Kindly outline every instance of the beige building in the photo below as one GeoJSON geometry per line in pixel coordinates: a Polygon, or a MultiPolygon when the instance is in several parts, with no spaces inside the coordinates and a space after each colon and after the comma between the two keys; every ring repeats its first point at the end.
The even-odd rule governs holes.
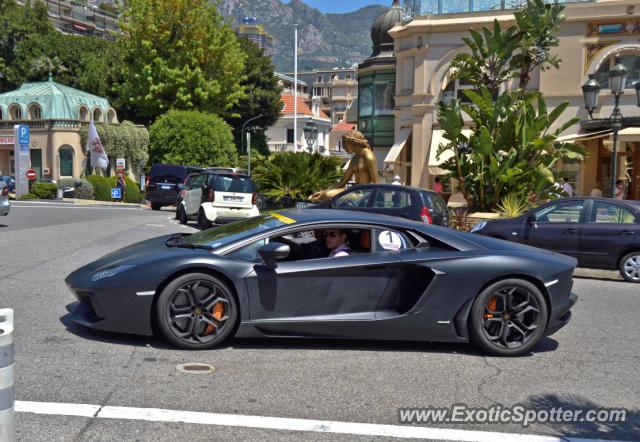
{"type": "MultiPolygon", "coordinates": [[[[560,46],[553,51],[562,59],[561,68],[535,74],[530,86],[543,92],[551,109],[566,100],[571,104],[561,118],[563,122],[575,117],[582,121],[563,133],[566,139],[582,144],[588,149],[589,155],[585,162],[566,163],[558,166],[572,175],[575,194],[588,195],[598,184],[606,192],[610,189],[611,151],[611,132],[607,119],[613,111],[613,97],[608,88],[608,71],[613,65],[614,55],[622,56],[624,63],[629,70],[629,77],[624,94],[621,98],[621,112],[624,117],[619,148],[618,176],[628,184],[628,198],[640,199],[640,115],[633,83],[640,80],[640,3],[636,0],[599,0],[568,3],[565,10],[566,19],[559,30],[560,46]],[[594,121],[590,121],[585,109],[581,87],[588,79],[588,74],[594,74],[602,88],[598,107],[593,114],[594,121]]],[[[479,28],[493,22],[494,18],[506,26],[514,22],[513,14],[508,9],[487,12],[467,12],[417,16],[404,24],[399,23],[388,33],[393,37],[397,62],[396,75],[395,143],[386,157],[386,162],[407,184],[428,188],[433,186],[434,177],[442,173],[436,153],[443,135],[437,123],[437,104],[460,95],[464,85],[449,80],[451,60],[466,49],[461,38],[468,35],[469,27],[479,28]]]]}

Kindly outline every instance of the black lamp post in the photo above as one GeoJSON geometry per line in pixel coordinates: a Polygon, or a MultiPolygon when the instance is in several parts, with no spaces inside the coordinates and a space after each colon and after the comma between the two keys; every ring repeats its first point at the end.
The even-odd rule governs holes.
{"type": "MultiPolygon", "coordinates": [[[[622,126],[622,117],[619,104],[620,98],[624,91],[628,76],[628,70],[622,63],[620,59],[616,56],[616,64],[609,72],[609,84],[611,92],[614,96],[614,109],[610,119],[613,132],[613,142],[611,180],[611,197],[615,198],[617,175],[617,156],[618,134],[622,126]]],[[[593,110],[597,107],[597,100],[600,89],[600,85],[591,74],[588,81],[582,87],[585,102],[585,106],[591,118],[593,110]]],[[[640,94],[638,87],[636,83],[636,91],[640,94]]]]}
{"type": "Polygon", "coordinates": [[[304,136],[308,146],[308,150],[311,154],[313,151],[313,147],[318,137],[318,128],[313,121],[310,121],[305,124],[303,128],[304,136]]]}

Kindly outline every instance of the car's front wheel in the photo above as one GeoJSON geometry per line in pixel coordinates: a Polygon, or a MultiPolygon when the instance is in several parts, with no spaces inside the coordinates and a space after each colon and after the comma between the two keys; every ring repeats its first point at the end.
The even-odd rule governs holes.
{"type": "Polygon", "coordinates": [[[219,279],[205,273],[190,273],[177,278],[167,285],[158,298],[155,312],[158,328],[168,341],[180,348],[198,350],[209,349],[221,345],[230,335],[233,331],[238,318],[238,312],[236,300],[228,286],[219,279]]]}
{"type": "Polygon", "coordinates": [[[472,306],[470,320],[470,331],[473,342],[482,349],[497,356],[515,356],[520,355],[528,351],[536,345],[544,335],[548,317],[548,308],[542,292],[533,284],[527,281],[519,279],[506,279],[492,284],[480,293],[472,306]]]}
{"type": "Polygon", "coordinates": [[[181,224],[186,225],[188,222],[188,217],[186,213],[186,211],[183,205],[180,205],[178,211],[178,219],[181,224]]]}
{"type": "Polygon", "coordinates": [[[623,257],[620,262],[619,269],[621,276],[627,281],[636,283],[640,283],[640,251],[637,251],[630,253],[623,257]]]}

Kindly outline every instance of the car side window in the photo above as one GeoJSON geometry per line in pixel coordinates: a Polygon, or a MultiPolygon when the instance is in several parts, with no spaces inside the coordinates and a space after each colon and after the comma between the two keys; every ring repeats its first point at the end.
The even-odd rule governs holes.
{"type": "Polygon", "coordinates": [[[333,200],[333,206],[336,208],[362,208],[367,207],[370,198],[373,192],[373,188],[360,188],[348,192],[338,197],[333,200]]]}
{"type": "Polygon", "coordinates": [[[569,201],[571,202],[557,203],[547,207],[537,212],[535,216],[536,221],[542,223],[580,223],[581,216],[584,205],[584,201],[569,201]]]}
{"type": "Polygon", "coordinates": [[[639,224],[638,220],[634,214],[631,211],[624,207],[619,205],[601,201],[595,201],[592,208],[589,223],[602,224],[639,224]]]}
{"type": "Polygon", "coordinates": [[[202,186],[204,182],[205,178],[205,174],[195,175],[191,182],[188,186],[190,189],[194,189],[202,186]]]}
{"type": "Polygon", "coordinates": [[[378,189],[373,205],[374,208],[404,208],[412,205],[411,194],[407,190],[401,189],[388,189],[384,188],[382,189],[378,189]]]}
{"type": "Polygon", "coordinates": [[[267,239],[261,239],[234,251],[228,255],[233,258],[251,262],[260,263],[262,259],[259,254],[258,251],[261,247],[267,244],[267,239]]]}

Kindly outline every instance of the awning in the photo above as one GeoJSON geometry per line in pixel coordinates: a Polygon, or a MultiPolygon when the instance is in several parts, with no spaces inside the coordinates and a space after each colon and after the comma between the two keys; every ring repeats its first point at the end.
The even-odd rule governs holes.
{"type": "Polygon", "coordinates": [[[640,127],[630,127],[620,130],[618,133],[620,141],[632,142],[636,142],[640,141],[640,127]]]}
{"type": "Polygon", "coordinates": [[[396,163],[398,158],[412,133],[412,128],[402,128],[400,134],[398,141],[392,146],[387,155],[384,161],[386,163],[396,163]]]}
{"type": "MultiPolygon", "coordinates": [[[[450,151],[446,151],[442,153],[438,159],[437,155],[440,144],[446,144],[450,141],[444,137],[444,130],[433,130],[430,149],[428,166],[429,174],[434,175],[443,175],[447,173],[447,171],[439,167],[443,163],[450,159],[454,154],[450,151]]],[[[462,134],[469,138],[473,132],[469,129],[463,129],[462,134]]]]}
{"type": "Polygon", "coordinates": [[[609,128],[605,130],[593,132],[580,132],[568,135],[565,135],[557,138],[556,141],[563,142],[572,142],[578,140],[585,141],[587,140],[601,138],[608,134],[612,132],[609,128]]]}

